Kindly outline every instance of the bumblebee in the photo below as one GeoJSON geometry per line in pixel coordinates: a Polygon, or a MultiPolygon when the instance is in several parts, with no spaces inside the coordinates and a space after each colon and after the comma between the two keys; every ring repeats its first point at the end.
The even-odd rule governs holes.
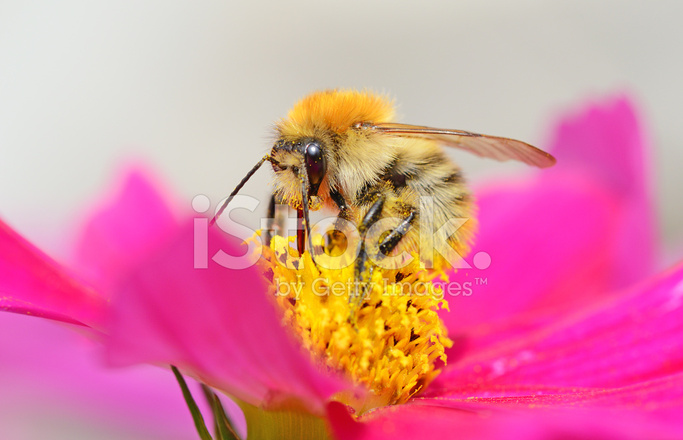
{"type": "Polygon", "coordinates": [[[464,255],[468,250],[475,227],[473,198],[459,167],[447,157],[441,146],[455,147],[477,155],[502,161],[515,160],[537,167],[549,167],[555,163],[555,157],[522,141],[459,130],[434,128],[393,122],[394,112],[392,102],[384,96],[353,90],[327,90],[313,93],[299,101],[275,127],[276,140],[271,151],[254,166],[217,211],[214,221],[251,176],[266,162],[271,162],[274,173],[274,189],[270,213],[278,202],[296,209],[306,228],[297,236],[298,250],[303,251],[308,236],[308,248],[313,252],[309,211],[323,206],[339,211],[338,218],[356,226],[362,239],[354,271],[356,280],[364,280],[374,264],[392,255],[418,252],[423,237],[447,243],[452,256],[427,257],[427,266],[439,268],[452,261],[453,256],[464,255]],[[389,227],[380,228],[368,241],[368,235],[376,223],[390,218],[389,227]],[[450,228],[442,228],[450,222],[450,228]]]}

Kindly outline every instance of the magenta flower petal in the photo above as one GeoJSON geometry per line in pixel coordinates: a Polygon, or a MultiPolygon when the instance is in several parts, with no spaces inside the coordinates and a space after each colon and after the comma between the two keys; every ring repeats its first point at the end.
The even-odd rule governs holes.
{"type": "Polygon", "coordinates": [[[509,439],[541,440],[565,438],[617,440],[654,438],[659,439],[679,439],[683,433],[683,425],[655,420],[634,412],[612,411],[599,408],[571,409],[555,409],[527,407],[524,411],[507,411],[470,403],[448,406],[441,402],[434,403],[410,403],[398,406],[381,408],[357,421],[352,419],[342,405],[335,403],[330,404],[328,415],[333,432],[338,440],[369,440],[431,438],[456,438],[464,440],[509,439]]]}
{"type": "MultiPolygon", "coordinates": [[[[193,265],[194,245],[192,225],[186,225],[172,242],[161,248],[131,274],[112,299],[111,337],[107,342],[110,360],[116,364],[143,363],[174,364],[209,384],[252,404],[269,408],[295,405],[319,414],[323,413],[326,399],[349,385],[331,376],[318,371],[312,364],[309,358],[284,330],[274,305],[264,293],[264,283],[257,268],[234,270],[224,268],[211,259],[207,269],[195,269],[193,265]]],[[[242,255],[235,243],[227,241],[224,235],[212,228],[208,236],[209,256],[221,250],[231,255],[242,255]]]]}
{"type": "Polygon", "coordinates": [[[0,293],[0,310],[43,317],[68,323],[99,327],[107,303],[102,297],[69,275],[65,269],[31,244],[0,220],[0,293]]]}
{"type": "MultiPolygon", "coordinates": [[[[185,236],[169,246],[170,238],[178,233],[177,221],[160,194],[143,172],[130,172],[117,194],[95,212],[85,228],[79,247],[80,270],[106,294],[112,306],[106,310],[103,339],[108,346],[110,360],[117,365],[144,362],[163,364],[173,363],[253,404],[273,408],[290,405],[304,407],[312,412],[323,413],[323,404],[335,391],[348,388],[348,383],[320,374],[285,332],[273,307],[263,293],[264,287],[257,270],[227,270],[212,262],[207,269],[193,269],[193,230],[184,227],[185,236]]],[[[64,270],[9,229],[3,228],[3,273],[14,274],[2,279],[8,297],[3,299],[2,308],[71,322],[95,313],[99,321],[103,320],[105,300],[98,296],[96,305],[87,302],[93,294],[68,277],[64,270]],[[30,288],[24,296],[8,282],[23,279],[30,288]],[[16,247],[29,257],[15,259],[16,247]],[[60,306],[55,311],[42,304],[60,306]],[[20,278],[22,271],[29,272],[20,278]]],[[[241,254],[235,245],[228,244],[214,232],[211,236],[213,254],[219,246],[235,256],[241,254]]]]}
{"type": "Polygon", "coordinates": [[[558,159],[558,169],[564,169],[590,176],[604,185],[619,201],[618,221],[613,225],[615,241],[611,249],[613,283],[617,287],[627,286],[651,274],[654,264],[656,230],[653,208],[650,169],[650,158],[647,154],[651,147],[635,105],[627,96],[621,96],[601,104],[595,104],[579,114],[561,122],[556,130],[551,149],[558,159]]]}
{"type": "Polygon", "coordinates": [[[471,389],[432,397],[417,397],[410,404],[479,412],[492,410],[518,413],[542,408],[554,411],[585,409],[630,413],[654,421],[677,425],[679,431],[683,432],[683,422],[679,417],[683,407],[683,373],[680,372],[626,386],[613,388],[604,388],[573,386],[567,387],[509,385],[491,386],[487,389],[475,386],[476,390],[471,389]],[[474,393],[467,396],[467,392],[474,393]]]}
{"type": "Polygon", "coordinates": [[[154,438],[175,439],[188,439],[196,436],[190,417],[173,376],[167,372],[151,366],[141,366],[125,370],[104,368],[98,356],[101,346],[66,327],[23,317],[23,316],[0,315],[0,437],[5,438],[66,438],[70,434],[89,432],[88,438],[99,438],[100,433],[107,438],[144,439],[154,438]]]}
{"type": "Polygon", "coordinates": [[[122,174],[121,182],[109,197],[104,197],[102,202],[88,216],[76,245],[76,268],[102,290],[106,292],[116,280],[141,261],[153,249],[178,228],[178,222],[170,207],[173,206],[159,184],[154,183],[151,172],[140,167],[130,169],[122,174]]]}
{"type": "Polygon", "coordinates": [[[651,272],[653,261],[653,223],[643,159],[646,143],[633,109],[628,100],[621,98],[601,106],[591,106],[577,117],[565,119],[558,127],[553,151],[558,155],[558,165],[516,185],[492,185],[478,192],[480,229],[473,251],[475,269],[457,271],[452,280],[469,288],[454,291],[458,296],[450,296],[451,312],[442,314],[453,335],[487,333],[502,319],[517,320],[529,325],[529,313],[534,313],[536,320],[544,311],[569,309],[578,304],[584,304],[643,278],[651,272]],[[490,267],[477,266],[477,256],[480,252],[490,255],[490,267]]]}
{"type": "MultiPolygon", "coordinates": [[[[529,387],[537,387],[552,389],[553,394],[561,393],[561,388],[569,389],[582,387],[591,393],[632,386],[648,381],[658,380],[683,372],[683,265],[643,288],[640,288],[623,297],[618,296],[593,307],[598,310],[579,310],[570,315],[536,331],[522,332],[515,337],[505,336],[489,347],[469,353],[434,382],[426,394],[428,396],[505,396],[528,392],[529,387]]],[[[680,405],[680,391],[670,390],[677,393],[680,405]]]]}
{"type": "Polygon", "coordinates": [[[609,264],[607,250],[611,239],[610,230],[614,216],[612,199],[604,191],[571,174],[558,175],[544,179],[543,185],[534,180],[484,193],[480,196],[480,235],[472,253],[486,252],[491,258],[491,266],[484,270],[460,270],[451,279],[463,286],[470,285],[472,295],[449,296],[450,311],[441,315],[452,332],[472,331],[475,325],[488,324],[517,313],[549,305],[566,307],[601,293],[609,286],[604,274],[609,264]],[[475,278],[486,279],[486,285],[479,284],[475,278]]]}
{"type": "Polygon", "coordinates": [[[379,409],[357,421],[353,420],[342,406],[330,405],[330,422],[339,439],[428,438],[448,437],[455,434],[462,439],[549,438],[556,437],[622,439],[658,438],[682,438],[683,430],[680,414],[683,408],[683,264],[646,285],[633,290],[627,295],[615,295],[611,300],[574,313],[545,327],[515,335],[501,335],[498,344],[469,353],[447,372],[438,377],[421,396],[402,406],[379,409]]]}

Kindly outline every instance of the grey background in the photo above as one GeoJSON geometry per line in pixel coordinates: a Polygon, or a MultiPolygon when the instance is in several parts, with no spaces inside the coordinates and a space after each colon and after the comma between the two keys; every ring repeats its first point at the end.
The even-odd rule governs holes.
{"type": "MultiPolygon", "coordinates": [[[[194,194],[207,194],[214,202],[223,197],[270,146],[270,127],[298,98],[315,89],[333,87],[366,87],[395,96],[402,121],[470,130],[515,137],[543,146],[549,124],[561,109],[574,108],[579,101],[629,90],[641,103],[656,145],[654,163],[658,204],[663,234],[669,244],[683,242],[683,212],[677,191],[682,181],[683,128],[679,122],[682,100],[681,3],[672,1],[518,1],[400,2],[345,1],[333,3],[306,1],[231,3],[226,1],[185,2],[149,1],[96,2],[70,0],[59,2],[7,1],[0,3],[0,214],[32,238],[58,253],[70,236],[64,233],[82,206],[93,200],[126,160],[139,157],[151,164],[188,202],[194,194]]],[[[519,171],[520,167],[475,159],[453,152],[474,180],[490,175],[519,171]]],[[[261,172],[245,190],[259,199],[267,194],[268,171],[261,172]]]]}

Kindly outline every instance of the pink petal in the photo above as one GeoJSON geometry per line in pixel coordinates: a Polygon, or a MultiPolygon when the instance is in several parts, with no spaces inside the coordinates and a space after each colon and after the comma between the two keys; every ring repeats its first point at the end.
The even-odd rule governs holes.
{"type": "Polygon", "coordinates": [[[451,278],[457,285],[468,285],[470,289],[454,289],[456,296],[450,296],[451,312],[442,314],[452,334],[481,334],[511,326],[528,325],[531,312],[534,319],[551,310],[562,311],[597,299],[649,275],[653,266],[654,230],[645,155],[648,146],[632,105],[627,98],[618,98],[604,104],[591,106],[575,117],[567,118],[557,128],[552,150],[559,160],[556,167],[540,171],[535,177],[522,182],[493,185],[478,191],[480,230],[471,256],[484,252],[490,256],[491,265],[483,270],[475,268],[458,272],[451,278]]]}
{"type": "Polygon", "coordinates": [[[98,327],[106,308],[106,302],[93,291],[70,276],[65,269],[35,247],[0,220],[0,310],[38,316],[69,323],[98,327]]]}
{"type": "MultiPolygon", "coordinates": [[[[590,387],[594,391],[637,386],[648,381],[655,381],[683,373],[683,264],[647,285],[639,287],[626,296],[618,295],[595,310],[578,311],[546,327],[498,340],[497,344],[470,353],[435,381],[428,391],[427,396],[503,396],[533,387],[554,388],[590,387]]],[[[680,392],[670,389],[676,399],[681,403],[680,392]]]]}
{"type": "Polygon", "coordinates": [[[86,219],[76,246],[76,260],[75,265],[83,275],[105,292],[132,267],[142,261],[149,252],[162,242],[177,228],[178,224],[165,191],[161,190],[162,185],[156,184],[151,172],[141,167],[132,167],[122,174],[121,181],[111,195],[104,198],[86,219]]]}
{"type": "Polygon", "coordinates": [[[507,411],[491,408],[487,409],[472,403],[449,406],[440,402],[402,405],[382,408],[363,417],[359,421],[353,420],[341,404],[334,402],[328,408],[328,417],[335,437],[341,440],[368,440],[425,438],[492,439],[557,439],[561,438],[620,439],[641,439],[645,438],[678,439],[683,433],[683,426],[680,422],[668,423],[633,412],[626,413],[593,408],[576,410],[572,409],[551,410],[544,408],[528,407],[520,411],[507,411]]]}
{"type": "Polygon", "coordinates": [[[68,328],[24,317],[5,314],[0,317],[0,427],[1,438],[79,438],[88,432],[88,438],[165,439],[186,439],[196,436],[192,421],[173,376],[168,372],[152,366],[113,370],[103,367],[92,351],[102,348],[68,328]],[[29,433],[42,433],[39,437],[29,433]]]}
{"type": "MultiPolygon", "coordinates": [[[[252,404],[272,408],[296,404],[314,413],[322,414],[327,398],[348,385],[339,380],[321,373],[313,366],[308,358],[286,333],[273,303],[265,294],[264,282],[256,268],[237,270],[224,268],[211,259],[207,269],[193,269],[194,245],[192,224],[188,224],[181,229],[174,241],[163,247],[130,275],[112,300],[113,318],[110,324],[111,336],[108,342],[109,358],[115,364],[145,363],[174,364],[211,385],[252,404]]],[[[213,257],[220,248],[230,255],[243,255],[234,242],[227,239],[213,227],[208,233],[208,255],[213,257]]],[[[200,222],[200,228],[206,228],[206,219],[194,219],[200,222]]],[[[200,247],[206,244],[198,241],[200,247]]]]}
{"type": "Polygon", "coordinates": [[[616,240],[612,250],[614,286],[619,287],[627,286],[651,274],[654,264],[656,230],[652,194],[652,181],[649,153],[651,146],[633,100],[626,96],[619,96],[600,104],[594,104],[572,118],[565,118],[557,128],[551,148],[558,160],[558,169],[564,169],[590,176],[599,181],[619,199],[620,207],[618,221],[614,226],[616,240]]]}
{"type": "Polygon", "coordinates": [[[489,410],[499,410],[516,411],[543,408],[556,410],[566,408],[583,408],[597,410],[639,413],[655,420],[681,423],[680,414],[683,409],[683,373],[674,373],[657,378],[622,387],[610,388],[582,387],[577,386],[565,387],[508,384],[491,386],[484,390],[482,386],[475,385],[432,397],[418,397],[412,400],[411,404],[460,409],[467,408],[478,411],[489,410]]]}
{"type": "Polygon", "coordinates": [[[471,294],[461,290],[455,290],[456,296],[446,295],[451,310],[441,314],[453,335],[462,332],[472,333],[478,325],[490,325],[497,320],[530,310],[554,307],[569,308],[574,304],[584,302],[606,291],[611,282],[607,274],[610,264],[609,250],[613,239],[611,231],[615,220],[615,204],[609,194],[579,176],[559,173],[540,179],[533,179],[480,193],[480,231],[472,255],[484,252],[491,257],[491,266],[485,269],[460,270],[451,277],[451,286],[469,286],[471,294]]]}

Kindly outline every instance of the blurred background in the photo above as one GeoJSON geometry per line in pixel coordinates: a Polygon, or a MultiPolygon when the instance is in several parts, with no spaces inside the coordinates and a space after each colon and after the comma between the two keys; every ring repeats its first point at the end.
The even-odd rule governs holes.
{"type": "MultiPolygon", "coordinates": [[[[206,194],[215,204],[271,146],[271,126],[297,99],[316,89],[338,87],[370,88],[395,97],[402,122],[462,129],[519,138],[543,147],[555,116],[587,100],[626,90],[640,103],[654,144],[652,165],[662,240],[670,252],[683,242],[683,206],[679,201],[683,178],[683,125],[681,121],[683,62],[681,55],[683,3],[675,1],[564,1],[514,0],[439,2],[328,2],[291,0],[286,2],[172,1],[23,1],[0,0],[0,216],[29,238],[55,255],[65,255],[79,213],[106,188],[124,164],[134,161],[148,163],[189,206],[193,195],[206,194]]],[[[500,173],[526,172],[524,167],[477,159],[453,152],[475,182],[500,173]]],[[[0,418],[0,433],[13,432],[12,438],[31,438],[30,422],[16,417],[0,418]]],[[[263,169],[247,187],[245,193],[267,200],[269,171],[263,169]]],[[[77,421],[60,424],[50,438],[68,438],[79,433],[77,421]]],[[[0,400],[8,403],[12,397],[4,392],[0,400]]],[[[155,437],[146,430],[138,438],[155,437]]],[[[137,435],[126,431],[127,439],[137,435]]]]}

